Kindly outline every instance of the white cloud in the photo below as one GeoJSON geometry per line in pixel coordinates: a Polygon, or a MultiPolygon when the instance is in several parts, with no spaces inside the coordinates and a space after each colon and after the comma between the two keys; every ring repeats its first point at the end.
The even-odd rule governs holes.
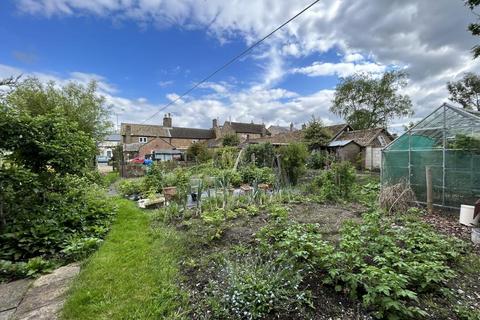
{"type": "Polygon", "coordinates": [[[172,80],[168,80],[164,81],[159,81],[157,84],[161,87],[166,87],[171,85],[175,82],[172,80]]]}
{"type": "MultiPolygon", "coordinates": [[[[255,52],[264,69],[254,89],[268,90],[285,76],[285,70],[289,68],[289,59],[336,50],[345,58],[340,63],[320,62],[294,70],[310,76],[335,75],[344,76],[356,71],[368,71],[379,72],[387,66],[407,66],[411,79],[409,86],[405,89],[412,97],[418,115],[424,115],[447,98],[445,83],[456,78],[464,71],[480,72],[480,63],[471,59],[470,48],[479,41],[466,31],[468,23],[476,19],[464,5],[462,1],[442,0],[431,1],[403,0],[388,1],[382,0],[360,0],[356,1],[322,0],[270,39],[255,52]]],[[[211,0],[207,1],[185,0],[18,0],[18,8],[24,13],[49,16],[95,15],[117,21],[128,20],[136,21],[143,27],[153,26],[161,28],[172,26],[188,29],[207,29],[207,33],[222,42],[241,36],[248,45],[260,38],[297,12],[306,4],[297,1],[251,0],[211,0]]],[[[305,106],[297,112],[309,114],[318,109],[297,98],[305,106]]],[[[215,100],[204,100],[204,104],[215,110],[225,105],[215,100]]],[[[241,111],[247,119],[254,111],[241,111]]],[[[273,113],[268,119],[273,118],[278,113],[273,113]]],[[[238,95],[246,94],[242,90],[238,95]]],[[[298,104],[290,105],[297,108],[298,104]]]]}
{"type": "Polygon", "coordinates": [[[366,62],[360,64],[356,64],[351,62],[327,63],[318,62],[314,62],[312,65],[304,67],[299,68],[295,68],[291,71],[294,73],[299,73],[307,75],[311,77],[324,76],[331,76],[336,75],[340,77],[346,77],[358,72],[377,73],[382,73],[386,70],[386,66],[382,65],[376,63],[366,62]]]}

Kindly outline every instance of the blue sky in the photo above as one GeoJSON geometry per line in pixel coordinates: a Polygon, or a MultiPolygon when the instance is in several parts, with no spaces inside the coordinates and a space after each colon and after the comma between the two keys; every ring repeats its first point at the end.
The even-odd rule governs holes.
{"type": "MultiPolygon", "coordinates": [[[[223,1],[125,0],[19,0],[1,2],[0,7],[0,77],[22,73],[26,76],[36,76],[45,81],[53,80],[60,84],[70,81],[85,83],[91,80],[99,81],[99,89],[122,121],[142,121],[236,54],[307,5],[309,1],[232,1],[227,4],[223,1]]],[[[459,77],[464,71],[478,71],[478,63],[472,60],[468,51],[475,41],[464,29],[473,18],[461,1],[439,0],[419,4],[415,1],[357,1],[353,4],[332,0],[320,3],[259,47],[250,55],[237,62],[167,110],[174,114],[174,125],[208,127],[213,117],[223,120],[252,121],[286,125],[292,121],[298,126],[314,115],[330,123],[341,121],[327,111],[339,76],[347,76],[356,71],[380,72],[393,67],[407,69],[412,79],[405,92],[411,96],[419,117],[446,99],[445,82],[459,77]],[[445,30],[440,37],[437,30],[445,30]],[[441,13],[448,19],[442,21],[441,13]]],[[[393,123],[394,127],[411,119],[400,119],[393,123]]],[[[149,123],[161,122],[162,113],[149,123]]]]}

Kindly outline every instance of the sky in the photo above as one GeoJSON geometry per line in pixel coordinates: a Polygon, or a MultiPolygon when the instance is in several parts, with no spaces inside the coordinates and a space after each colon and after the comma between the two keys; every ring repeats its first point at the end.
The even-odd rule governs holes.
{"type": "Polygon", "coordinates": [[[420,119],[444,102],[448,102],[447,81],[459,80],[465,71],[480,72],[480,59],[473,60],[470,50],[480,40],[471,36],[467,29],[468,24],[476,19],[462,0],[325,0],[321,1],[244,57],[165,110],[152,117],[157,111],[227,61],[307,6],[312,0],[88,0],[3,0],[0,7],[0,78],[18,75],[37,77],[43,81],[54,81],[60,85],[73,81],[85,84],[93,80],[97,81],[99,90],[112,110],[112,122],[146,122],[152,124],[160,124],[165,113],[172,113],[174,126],[209,128],[213,119],[261,123],[287,126],[292,121],[297,128],[314,116],[329,124],[338,123],[342,120],[328,112],[338,79],[359,72],[380,74],[386,70],[405,69],[409,75],[409,84],[401,91],[412,99],[415,113],[411,118],[396,119],[390,126],[392,131],[401,130],[403,124],[420,119]]]}

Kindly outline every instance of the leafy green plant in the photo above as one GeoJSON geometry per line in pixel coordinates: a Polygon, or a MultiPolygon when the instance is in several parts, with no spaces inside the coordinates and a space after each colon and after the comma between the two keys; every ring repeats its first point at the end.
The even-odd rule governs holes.
{"type": "Polygon", "coordinates": [[[90,253],[94,252],[103,241],[104,240],[94,237],[87,237],[85,238],[75,238],[71,239],[62,251],[63,254],[69,258],[75,260],[86,258],[90,253]]]}
{"type": "Polygon", "coordinates": [[[224,147],[229,146],[235,146],[239,145],[240,141],[239,137],[234,133],[232,134],[228,134],[224,136],[222,140],[222,144],[224,147]]]}
{"type": "Polygon", "coordinates": [[[338,163],[334,163],[329,170],[322,171],[319,176],[316,177],[312,183],[313,190],[317,190],[322,196],[324,198],[331,201],[340,199],[347,200],[352,197],[352,192],[355,186],[355,171],[353,166],[348,162],[342,162],[338,163]]]}
{"type": "Polygon", "coordinates": [[[311,305],[311,297],[310,293],[299,288],[304,277],[293,266],[286,263],[277,263],[254,256],[248,256],[233,260],[226,260],[221,267],[219,280],[210,281],[210,304],[215,317],[223,319],[229,318],[242,319],[262,319],[274,315],[280,316],[293,315],[298,316],[306,312],[307,307],[311,305]]]}
{"type": "Polygon", "coordinates": [[[248,145],[244,152],[244,162],[251,163],[253,153],[255,156],[255,161],[254,165],[257,167],[272,167],[275,156],[274,146],[270,143],[260,143],[258,144],[252,144],[248,145]]]}
{"type": "Polygon", "coordinates": [[[140,194],[144,189],[144,185],[142,179],[124,179],[120,181],[118,185],[118,189],[119,193],[123,196],[129,196],[135,194],[140,194]]]}
{"type": "Polygon", "coordinates": [[[308,152],[306,146],[301,143],[293,143],[289,145],[281,147],[279,152],[281,156],[281,163],[283,171],[285,172],[288,183],[295,185],[298,181],[301,176],[305,173],[305,168],[306,160],[308,156],[308,152]]]}

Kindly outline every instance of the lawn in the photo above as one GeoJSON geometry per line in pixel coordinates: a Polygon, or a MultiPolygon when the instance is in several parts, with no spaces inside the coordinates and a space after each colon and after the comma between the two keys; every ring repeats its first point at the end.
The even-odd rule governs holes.
{"type": "Polygon", "coordinates": [[[177,288],[178,274],[178,261],[182,255],[184,241],[178,233],[171,229],[162,225],[152,226],[150,217],[136,207],[134,203],[127,200],[118,200],[119,211],[117,219],[103,245],[84,265],[70,292],[69,297],[63,310],[63,319],[153,319],[166,318],[171,319],[182,318],[182,307],[186,295],[177,288]]]}

